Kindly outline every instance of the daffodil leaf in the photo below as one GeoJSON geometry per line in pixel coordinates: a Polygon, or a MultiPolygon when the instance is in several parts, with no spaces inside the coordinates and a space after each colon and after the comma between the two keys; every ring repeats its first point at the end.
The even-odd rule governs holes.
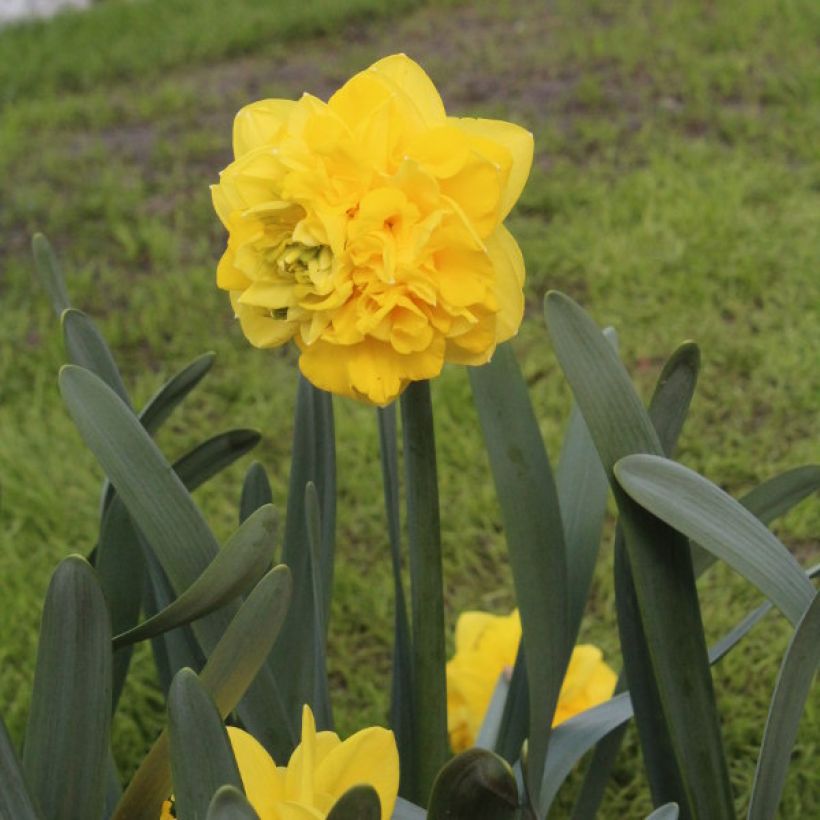
{"type": "Polygon", "coordinates": [[[35,262],[35,268],[42,284],[50,298],[55,312],[58,317],[67,309],[71,307],[70,300],[61,266],[50,242],[42,233],[35,233],[32,239],[32,249],[35,262]]]}
{"type": "Polygon", "coordinates": [[[784,545],[751,513],[717,486],[692,470],[671,460],[652,455],[632,455],[619,460],[614,468],[616,477],[623,488],[637,503],[723,560],[761,590],[795,626],[814,596],[814,589],[797,562],[784,545]]]}
{"type": "Polygon", "coordinates": [[[168,606],[141,624],[115,637],[113,645],[117,649],[158,635],[207,615],[219,607],[243,594],[259,580],[271,563],[276,527],[276,513],[271,504],[259,509],[230,537],[225,545],[196,581],[168,606]]]}
{"type": "Polygon", "coordinates": [[[646,820],[678,820],[680,811],[678,803],[671,802],[663,805],[654,810],[651,814],[647,816],[646,820]]]}
{"type": "Polygon", "coordinates": [[[314,678],[314,691],[310,700],[317,723],[330,731],[333,727],[333,721],[326,662],[327,614],[323,609],[325,596],[322,588],[321,541],[322,536],[321,517],[319,501],[315,485],[309,481],[305,489],[305,500],[306,522],[310,556],[310,565],[313,590],[314,618],[313,616],[315,661],[314,678]]]}
{"type": "Polygon", "coordinates": [[[461,753],[448,762],[438,775],[429,799],[428,820],[473,820],[479,816],[483,820],[514,820],[518,817],[519,802],[518,789],[513,771],[504,759],[490,751],[474,748],[461,753]]]}
{"type": "Polygon", "coordinates": [[[104,597],[92,567],[80,556],[70,556],[59,564],[52,577],[45,600],[30,711],[25,735],[23,764],[26,780],[39,808],[48,820],[100,817],[104,806],[111,719],[111,627],[104,597]]]}
{"type": "MultiPolygon", "coordinates": [[[[269,660],[268,667],[275,675],[278,670],[288,670],[278,681],[285,708],[289,730],[293,735],[299,723],[303,705],[312,701],[315,689],[316,648],[315,644],[313,587],[310,565],[310,549],[306,531],[305,488],[309,480],[315,484],[320,503],[322,532],[320,553],[323,602],[323,611],[330,612],[330,596],[333,574],[333,558],[336,506],[335,471],[335,445],[332,400],[330,394],[317,389],[300,376],[294,413],[294,430],[282,561],[292,570],[294,582],[293,598],[285,626],[269,660]]],[[[275,759],[287,758],[291,750],[283,752],[271,748],[275,759]]]]}
{"type": "MultiPolygon", "coordinates": [[[[116,634],[127,631],[137,624],[143,600],[146,572],[145,561],[139,536],[124,505],[118,501],[104,510],[96,553],[95,566],[101,586],[108,602],[112,625],[112,632],[116,634]]],[[[127,674],[132,652],[131,648],[125,647],[118,649],[115,645],[113,654],[112,695],[112,708],[116,709],[127,674]]]]}
{"type": "Polygon", "coordinates": [[[216,355],[213,351],[209,351],[196,358],[173,376],[159,388],[155,394],[145,403],[139,414],[140,421],[148,432],[156,432],[182,401],[199,383],[210,370],[214,362],[216,355]]]}
{"type": "Polygon", "coordinates": [[[168,693],[168,725],[173,791],[177,816],[183,818],[205,817],[215,792],[225,784],[243,791],[242,781],[223,720],[193,669],[184,668],[175,675],[168,693]]]}
{"type": "MultiPolygon", "coordinates": [[[[664,365],[655,386],[649,406],[648,412],[663,452],[670,456],[674,451],[694,394],[700,367],[700,352],[696,344],[687,341],[676,349],[664,365]]],[[[596,815],[625,733],[625,725],[609,733],[597,746],[590,762],[573,808],[572,820],[582,820],[596,815]]],[[[622,645],[626,652],[639,652],[648,660],[648,651],[638,622],[622,624],[627,631],[622,637],[622,645]]],[[[616,600],[620,594],[623,606],[636,607],[631,578],[616,578],[616,600]],[[626,595],[631,602],[622,601],[626,595]]],[[[623,558],[623,534],[619,528],[616,533],[615,553],[620,556],[615,561],[615,573],[629,575],[628,567],[623,558]]],[[[657,703],[657,687],[637,676],[635,682],[639,688],[644,685],[643,699],[657,703]]],[[[663,764],[670,755],[653,753],[650,768],[663,764]]],[[[665,730],[660,726],[646,734],[659,742],[666,735],[665,730]]],[[[621,673],[616,688],[616,694],[624,690],[625,678],[621,673]]],[[[658,707],[647,711],[652,721],[662,713],[658,707]]],[[[693,555],[694,562],[704,553],[698,548],[693,555]]],[[[671,772],[663,777],[676,778],[671,772]]],[[[604,335],[611,341],[605,328],[604,335]]],[[[645,666],[646,662],[638,661],[645,666]]]]}
{"type": "MultiPolygon", "coordinates": [[[[138,415],[143,426],[151,433],[156,432],[173,411],[211,368],[216,355],[212,352],[201,355],[166,382],[146,403],[138,415]]],[[[107,477],[104,482],[101,496],[102,500],[101,510],[105,510],[113,497],[115,491],[107,477]]]]}
{"type": "Polygon", "coordinates": [[[769,711],[754,780],[748,820],[764,820],[775,816],[785,782],[799,723],[820,659],[820,594],[816,593],[798,624],[781,665],[769,711]]]}
{"type": "Polygon", "coordinates": [[[249,467],[244,479],[241,493],[239,519],[242,524],[253,512],[264,505],[272,503],[272,493],[269,481],[265,470],[261,463],[254,461],[249,467]]]}
{"type": "Polygon", "coordinates": [[[378,408],[377,412],[385,507],[388,525],[394,592],[394,642],[393,646],[390,711],[390,724],[395,735],[400,761],[400,795],[414,794],[417,788],[416,762],[417,758],[414,718],[414,704],[412,658],[412,644],[402,572],[398,453],[397,442],[396,407],[394,403],[385,408],[378,408]]]}
{"type": "Polygon", "coordinates": [[[381,820],[381,803],[377,792],[372,786],[364,784],[355,786],[344,793],[334,805],[327,816],[327,820],[381,820]]]}
{"type": "Polygon", "coordinates": [[[416,791],[413,798],[421,802],[429,793],[438,772],[449,756],[447,729],[447,712],[445,666],[446,660],[444,625],[443,579],[440,532],[440,519],[432,404],[428,380],[410,383],[401,398],[410,576],[413,647],[412,663],[416,737],[416,791]]]}
{"type": "MultiPolygon", "coordinates": [[[[768,524],[773,520],[786,513],[808,496],[820,489],[820,465],[806,465],[786,471],[763,482],[739,499],[740,503],[764,524],[768,524]]],[[[701,574],[718,559],[715,555],[701,547],[695,555],[695,572],[697,577],[701,574]]]]}
{"type": "MultiPolygon", "coordinates": [[[[251,592],[230,623],[221,639],[214,648],[199,676],[202,686],[215,703],[219,714],[223,719],[234,710],[262,667],[282,626],[291,591],[291,577],[287,567],[280,565],[267,573],[251,592]]],[[[164,730],[145,758],[126,789],[114,816],[115,820],[156,820],[163,800],[172,792],[168,733],[164,730]]]]}
{"type": "Polygon", "coordinates": [[[498,738],[507,699],[511,684],[503,672],[499,677],[495,687],[488,707],[484,715],[478,735],[475,742],[475,747],[491,750],[495,748],[498,738]]]}
{"type": "Polygon", "coordinates": [[[581,623],[600,545],[609,487],[608,481],[583,418],[577,406],[573,406],[556,474],[556,484],[565,532],[570,609],[568,630],[570,643],[574,643],[581,623]]]}
{"type": "Polygon", "coordinates": [[[566,551],[560,506],[551,468],[523,379],[511,346],[505,344],[498,347],[490,363],[482,367],[469,368],[469,374],[502,515],[521,620],[529,692],[539,692],[538,698],[529,698],[529,776],[527,781],[532,801],[536,800],[549,740],[549,731],[569,656],[568,637],[569,601],[566,551]]]}
{"type": "MultiPolygon", "coordinates": [[[[624,692],[601,704],[572,717],[555,728],[545,768],[541,797],[541,809],[547,811],[558,790],[572,769],[585,753],[602,738],[623,726],[634,715],[629,692],[624,692]]],[[[710,664],[717,663],[739,644],[743,637],[773,608],[768,601],[754,610],[710,648],[709,655],[710,664]]],[[[820,573],[820,564],[806,574],[811,579],[820,573]]],[[[594,815],[579,815],[577,804],[572,815],[587,818],[594,815]]]]}
{"type": "Polygon", "coordinates": [[[40,815],[28,790],[20,763],[2,717],[0,717],[0,817],[18,820],[39,820],[40,815]]]}
{"type": "Polygon", "coordinates": [[[258,815],[242,792],[230,785],[225,785],[217,790],[210,804],[206,820],[260,820],[258,815]]]}
{"type": "Polygon", "coordinates": [[[93,372],[118,394],[123,401],[130,407],[130,399],[112,355],[105,341],[88,316],[81,311],[74,308],[68,308],[60,315],[66,352],[71,362],[93,372]]]}
{"type": "Polygon", "coordinates": [[[546,319],[557,356],[583,414],[615,494],[638,606],[636,613],[619,612],[619,621],[627,617],[640,620],[649,658],[626,657],[626,673],[633,685],[638,676],[657,689],[657,697],[647,704],[634,692],[639,732],[644,749],[654,798],[658,802],[679,801],[687,815],[708,815],[718,820],[735,816],[716,707],[688,542],[671,528],[644,511],[626,495],[614,479],[613,466],[620,458],[635,453],[662,454],[661,442],[619,359],[594,323],[581,308],[564,295],[551,292],[545,302],[546,319]],[[657,763],[650,755],[656,746],[670,748],[674,753],[654,775],[651,767],[657,763]],[[650,736],[657,731],[650,715],[660,705],[664,738],[656,745],[650,736]],[[683,789],[681,793],[676,778],[662,778],[663,771],[676,771],[683,789]]]}
{"type": "Polygon", "coordinates": [[[401,797],[397,797],[391,820],[424,820],[427,816],[426,811],[422,808],[401,797]]]}
{"type": "Polygon", "coordinates": [[[522,641],[520,641],[508,691],[506,697],[496,740],[493,750],[509,761],[518,761],[522,745],[529,731],[529,695],[525,654],[522,641]]]}
{"type": "MultiPolygon", "coordinates": [[[[136,525],[149,543],[177,596],[194,582],[218,553],[219,546],[180,478],[170,466],[150,436],[124,402],[96,375],[85,369],[68,365],[60,371],[60,387],[65,403],[82,436],[108,475],[136,525]]],[[[292,722],[288,721],[273,672],[267,665],[248,692],[238,709],[243,724],[277,757],[287,756],[294,734],[292,722]]],[[[220,640],[238,607],[237,603],[229,603],[194,623],[192,631],[205,654],[209,655],[220,640]]]]}

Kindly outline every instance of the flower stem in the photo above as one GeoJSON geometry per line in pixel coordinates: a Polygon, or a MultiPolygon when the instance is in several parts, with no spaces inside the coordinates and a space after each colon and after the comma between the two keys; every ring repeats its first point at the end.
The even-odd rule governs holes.
{"type": "Polygon", "coordinates": [[[414,694],[418,783],[415,802],[426,804],[436,775],[448,758],[442,557],[433,416],[429,381],[412,382],[401,398],[404,450],[407,490],[407,512],[411,584],[414,694]]]}

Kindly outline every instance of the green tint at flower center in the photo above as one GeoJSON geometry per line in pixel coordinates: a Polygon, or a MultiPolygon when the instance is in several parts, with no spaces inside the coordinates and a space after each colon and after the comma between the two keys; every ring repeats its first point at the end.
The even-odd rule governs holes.
{"type": "MultiPolygon", "coordinates": [[[[278,246],[268,251],[265,258],[279,280],[288,280],[295,285],[303,285],[324,293],[332,272],[333,260],[331,249],[325,245],[308,246],[302,242],[283,242],[278,246]]],[[[283,305],[272,308],[270,313],[273,318],[284,320],[287,316],[289,299],[285,298],[283,305]]]]}

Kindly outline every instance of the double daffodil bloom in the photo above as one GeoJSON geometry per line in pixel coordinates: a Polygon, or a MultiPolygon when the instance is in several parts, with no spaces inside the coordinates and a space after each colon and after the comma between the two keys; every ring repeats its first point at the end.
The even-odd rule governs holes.
{"type": "MultiPolygon", "coordinates": [[[[372,727],[360,731],[343,741],[332,731],[317,732],[313,715],[306,705],[303,710],[301,743],[294,751],[287,766],[279,767],[255,738],[241,729],[229,727],[228,732],[247,798],[262,820],[322,820],[341,796],[354,785],[370,784],[380,796],[382,820],[391,818],[398,791],[399,779],[398,753],[393,732],[379,727],[372,727]]],[[[163,806],[161,820],[171,820],[171,802],[163,806]]]]}
{"type": "Polygon", "coordinates": [[[524,188],[533,158],[533,136],[523,128],[505,121],[448,116],[436,87],[421,67],[402,53],[382,59],[353,77],[326,102],[306,93],[297,101],[270,99],[251,103],[236,115],[233,137],[234,159],[212,189],[214,208],[230,235],[217,271],[217,285],[228,292],[245,337],[256,347],[276,347],[293,339],[301,351],[300,370],[317,387],[378,405],[388,404],[412,381],[436,377],[446,361],[478,366],[488,361],[497,345],[517,333],[524,310],[524,262],[517,243],[503,223],[524,188]]]}
{"type": "MultiPolygon", "coordinates": [[[[456,653],[447,665],[448,730],[453,751],[460,752],[474,744],[500,675],[513,667],[522,633],[518,609],[506,616],[496,616],[486,612],[469,611],[461,614],[456,624],[456,653]]],[[[555,725],[610,698],[618,677],[604,661],[601,650],[592,645],[579,645],[574,648],[562,687],[553,721],[555,725]]]]}

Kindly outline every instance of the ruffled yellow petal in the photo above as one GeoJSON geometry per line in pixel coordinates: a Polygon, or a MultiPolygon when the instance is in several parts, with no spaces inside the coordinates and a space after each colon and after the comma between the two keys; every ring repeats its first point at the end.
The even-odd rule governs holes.
{"type": "Polygon", "coordinates": [[[327,391],[383,406],[394,400],[405,388],[410,381],[433,378],[439,374],[444,360],[444,341],[437,342],[424,351],[402,355],[397,353],[390,344],[367,337],[360,342],[346,346],[327,343],[321,340],[307,347],[303,346],[299,362],[302,373],[316,386],[327,391]]]}
{"type": "Polygon", "coordinates": [[[235,117],[233,132],[233,147],[235,158],[239,158],[255,148],[272,144],[278,140],[285,129],[288,118],[292,113],[296,104],[293,100],[267,99],[252,103],[242,108],[235,117]]]}
{"type": "Polygon", "coordinates": [[[244,335],[252,345],[261,348],[276,347],[291,339],[298,328],[298,323],[274,318],[265,311],[253,306],[243,305],[239,300],[238,292],[231,292],[231,299],[235,314],[239,320],[244,335]]]}
{"type": "Polygon", "coordinates": [[[390,80],[395,87],[412,100],[422,119],[428,127],[440,124],[446,117],[444,105],[434,84],[424,70],[414,60],[401,53],[386,57],[373,64],[369,70],[390,80]]]}
{"type": "Polygon", "coordinates": [[[519,197],[525,185],[532,166],[534,147],[533,135],[525,129],[513,123],[497,120],[474,118],[450,118],[463,130],[488,142],[504,146],[509,152],[511,161],[502,195],[499,216],[501,220],[505,219],[519,197]]]}
{"type": "Polygon", "coordinates": [[[525,303],[523,288],[525,273],[523,256],[515,239],[505,226],[501,225],[487,240],[487,251],[494,267],[495,277],[495,291],[498,307],[496,319],[496,342],[500,343],[506,341],[517,333],[523,318],[525,303]]]}
{"type": "Polygon", "coordinates": [[[316,769],[316,791],[332,796],[336,801],[351,787],[361,784],[373,785],[380,798],[383,820],[388,820],[392,814],[399,783],[399,760],[393,732],[379,727],[371,727],[358,732],[333,749],[316,769]]]}

